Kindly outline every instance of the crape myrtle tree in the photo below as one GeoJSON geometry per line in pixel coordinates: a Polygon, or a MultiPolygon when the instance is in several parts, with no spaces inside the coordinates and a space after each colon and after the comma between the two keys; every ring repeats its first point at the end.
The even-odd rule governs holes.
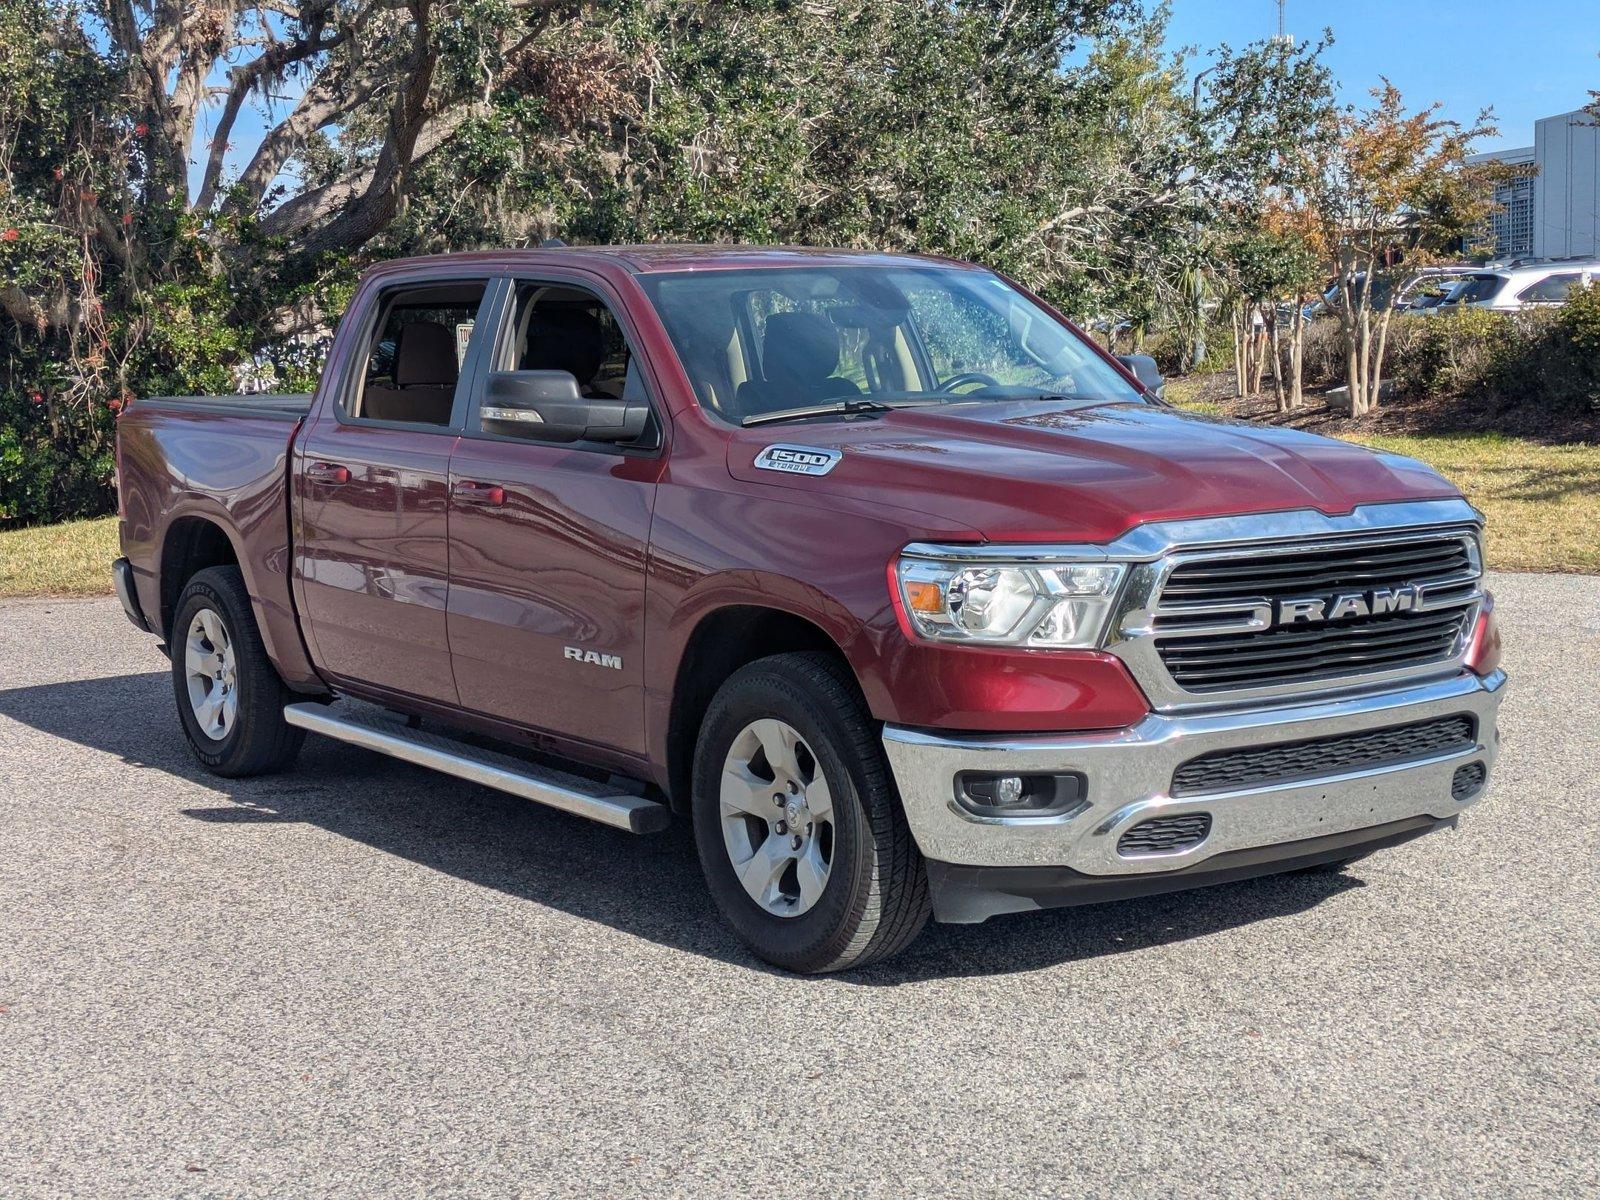
{"type": "Polygon", "coordinates": [[[1473,143],[1496,132],[1485,111],[1471,127],[1439,118],[1437,104],[1409,113],[1398,90],[1387,81],[1372,91],[1372,105],[1340,114],[1337,140],[1316,204],[1335,274],[1336,310],[1341,324],[1352,414],[1363,415],[1379,404],[1388,334],[1403,275],[1434,262],[1457,257],[1462,246],[1484,238],[1495,184],[1509,169],[1497,163],[1468,163],[1473,143]]]}
{"type": "Polygon", "coordinates": [[[1320,41],[1295,44],[1275,38],[1235,50],[1224,44],[1204,77],[1206,94],[1200,115],[1208,134],[1208,158],[1202,170],[1215,210],[1208,232],[1216,276],[1233,324],[1237,389],[1240,395],[1254,395],[1269,362],[1279,411],[1301,404],[1304,308],[1321,275],[1326,255],[1315,207],[1322,194],[1339,130],[1333,79],[1322,57],[1332,38],[1326,32],[1320,41]]]}

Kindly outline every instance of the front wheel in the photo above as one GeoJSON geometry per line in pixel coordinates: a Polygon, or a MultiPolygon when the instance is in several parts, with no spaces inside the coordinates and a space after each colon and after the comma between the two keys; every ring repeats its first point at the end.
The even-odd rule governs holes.
{"type": "Polygon", "coordinates": [[[783,654],[752,663],[731,676],[713,699],[701,728],[694,764],[693,821],[698,851],[714,902],[732,928],[758,956],[776,965],[806,973],[834,971],[878,961],[903,949],[921,930],[931,913],[925,869],[901,810],[875,728],[847,671],[827,654],[783,654]]]}
{"type": "Polygon", "coordinates": [[[180,718],[190,747],[201,764],[214,774],[230,777],[264,774],[283,769],[293,761],[304,739],[304,730],[288,725],[282,713],[289,694],[264,650],[241,572],[235,567],[212,567],[194,574],[179,596],[171,632],[172,679],[180,718]]]}

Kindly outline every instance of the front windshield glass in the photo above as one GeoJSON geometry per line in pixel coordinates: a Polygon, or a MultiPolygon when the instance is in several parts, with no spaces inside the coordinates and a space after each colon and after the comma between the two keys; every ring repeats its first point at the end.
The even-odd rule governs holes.
{"type": "Polygon", "coordinates": [[[1063,397],[1079,403],[1139,403],[1140,393],[1086,343],[1000,278],[984,270],[910,265],[846,265],[716,270],[646,275],[640,280],[659,312],[702,405],[734,424],[763,420],[801,409],[864,410],[887,406],[1063,397]]]}

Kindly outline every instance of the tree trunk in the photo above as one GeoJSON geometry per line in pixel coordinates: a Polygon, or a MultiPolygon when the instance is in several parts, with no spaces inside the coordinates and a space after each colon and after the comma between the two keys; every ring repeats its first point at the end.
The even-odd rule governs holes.
{"type": "Polygon", "coordinates": [[[1258,315],[1261,311],[1258,307],[1252,315],[1251,325],[1252,371],[1250,394],[1254,396],[1260,395],[1261,381],[1265,370],[1267,350],[1265,320],[1259,330],[1254,323],[1254,315],[1258,315]]]}
{"type": "Polygon", "coordinates": [[[1376,344],[1369,370],[1369,390],[1371,407],[1376,408],[1379,404],[1388,331],[1393,308],[1387,307],[1380,318],[1376,344]]]}
{"type": "Polygon", "coordinates": [[[1282,349],[1276,304],[1266,310],[1267,332],[1270,342],[1271,365],[1275,404],[1279,412],[1287,411],[1287,406],[1281,358],[1282,349]]]}
{"type": "Polygon", "coordinates": [[[1289,405],[1291,409],[1299,409],[1303,403],[1304,310],[1304,297],[1296,295],[1294,314],[1291,324],[1290,353],[1290,396],[1289,405]]]}
{"type": "Polygon", "coordinates": [[[1246,395],[1247,373],[1247,343],[1244,331],[1246,323],[1242,319],[1240,311],[1236,308],[1231,315],[1234,337],[1234,353],[1236,394],[1242,398],[1246,395]]]}

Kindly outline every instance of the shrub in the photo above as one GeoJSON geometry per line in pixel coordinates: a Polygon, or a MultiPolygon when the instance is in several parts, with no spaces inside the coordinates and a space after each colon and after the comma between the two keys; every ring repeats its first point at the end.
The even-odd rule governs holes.
{"type": "Polygon", "coordinates": [[[1400,396],[1481,397],[1485,402],[1508,407],[1528,407],[1560,415],[1600,415],[1600,287],[1577,291],[1561,308],[1498,313],[1472,309],[1429,316],[1400,316],[1391,325],[1387,372],[1400,396]]]}

